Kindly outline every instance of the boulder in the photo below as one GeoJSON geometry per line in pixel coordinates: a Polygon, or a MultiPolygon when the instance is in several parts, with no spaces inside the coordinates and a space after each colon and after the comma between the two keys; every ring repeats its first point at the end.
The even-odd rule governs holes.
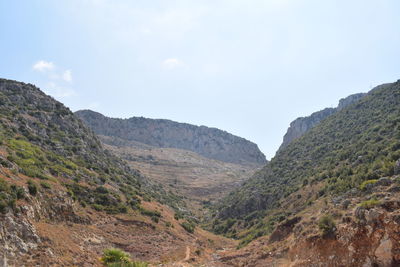
{"type": "Polygon", "coordinates": [[[365,217],[366,209],[361,207],[357,207],[354,212],[354,214],[355,218],[356,218],[360,221],[365,221],[365,217]]]}
{"type": "Polygon", "coordinates": [[[377,186],[388,186],[392,184],[393,182],[390,178],[384,177],[380,178],[376,183],[377,186]]]}
{"type": "Polygon", "coordinates": [[[287,220],[279,225],[277,227],[273,233],[271,235],[269,241],[270,243],[283,240],[287,237],[292,233],[293,229],[297,223],[301,221],[302,218],[300,217],[294,217],[294,218],[287,220]]]}
{"type": "Polygon", "coordinates": [[[400,174],[400,159],[398,159],[395,164],[394,169],[394,174],[396,175],[400,174]]]}
{"type": "Polygon", "coordinates": [[[372,209],[365,212],[365,216],[367,223],[371,224],[374,223],[378,223],[380,221],[381,213],[375,209],[372,209]]]}

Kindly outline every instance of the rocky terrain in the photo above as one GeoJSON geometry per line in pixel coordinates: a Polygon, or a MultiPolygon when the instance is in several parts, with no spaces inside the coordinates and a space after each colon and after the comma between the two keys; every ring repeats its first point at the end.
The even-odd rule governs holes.
{"type": "Polygon", "coordinates": [[[242,186],[232,192],[215,207],[214,219],[208,226],[216,233],[223,234],[240,240],[239,251],[226,253],[224,260],[234,266],[393,266],[399,265],[398,233],[399,225],[397,217],[399,212],[398,197],[400,162],[400,81],[376,87],[358,101],[344,107],[329,116],[304,134],[279,151],[276,156],[242,186]]]}
{"type": "Polygon", "coordinates": [[[145,176],[152,180],[163,184],[165,188],[185,197],[188,203],[196,205],[191,209],[195,212],[204,204],[210,204],[215,201],[220,199],[235,188],[239,186],[258,169],[256,165],[244,165],[220,161],[207,158],[191,151],[173,148],[160,148],[142,144],[141,143],[119,140],[115,137],[99,136],[104,145],[107,149],[126,161],[132,167],[138,170],[145,176]],[[108,145],[111,143],[115,145],[108,145]]]}
{"type": "Polygon", "coordinates": [[[156,132],[149,140],[160,140],[183,129],[189,132],[188,137],[196,138],[200,128],[157,120],[157,124],[172,124],[178,129],[166,134],[151,120],[140,118],[125,120],[108,119],[92,112],[83,112],[101,120],[94,119],[105,132],[111,126],[121,126],[119,136],[110,133],[97,136],[81,120],[62,104],[43,93],[33,85],[0,79],[0,266],[122,266],[101,262],[105,249],[116,248],[125,251],[134,263],[127,266],[342,266],[400,266],[400,81],[376,87],[365,95],[359,95],[342,100],[336,109],[317,113],[302,133],[280,149],[274,158],[253,174],[262,161],[256,154],[235,143],[236,138],[215,129],[218,133],[207,134],[208,141],[214,134],[216,145],[221,135],[229,136],[225,144],[235,148],[223,150],[228,160],[216,160],[186,148],[164,147],[161,142],[150,144],[131,139],[125,131],[132,126],[122,126],[127,121],[144,121],[143,136],[156,132]],[[228,156],[237,149],[243,152],[245,160],[228,156]],[[189,199],[197,201],[198,205],[188,206],[189,199]],[[204,206],[211,212],[200,212],[204,206]]]}
{"type": "Polygon", "coordinates": [[[174,148],[192,151],[208,158],[231,163],[264,165],[266,161],[265,157],[255,144],[243,138],[235,136],[219,129],[202,126],[198,126],[166,120],[158,119],[149,119],[141,117],[134,117],[127,119],[118,119],[106,117],[99,113],[88,110],[84,110],[74,113],[79,117],[98,135],[116,137],[123,140],[137,142],[160,148],[174,148]]]}
{"type": "MultiPolygon", "coordinates": [[[[232,250],[222,252],[218,255],[222,261],[231,266],[291,266],[295,267],[320,266],[400,266],[400,260],[400,176],[394,176],[390,178],[381,178],[363,190],[354,190],[339,197],[330,197],[318,200],[311,206],[281,222],[271,234],[257,239],[244,248],[236,251],[232,250]],[[321,218],[330,218],[331,222],[323,224],[321,218]],[[321,229],[326,229],[325,235],[321,229]]],[[[308,192],[304,191],[299,194],[305,194],[308,192]]],[[[284,205],[290,205],[287,201],[284,205]]]]}
{"type": "Polygon", "coordinates": [[[131,168],[122,160],[105,150],[96,136],[66,107],[43,93],[33,85],[1,79],[0,86],[0,266],[104,266],[100,259],[105,249],[115,247],[128,252],[133,259],[158,264],[184,266],[189,261],[195,264],[212,261],[212,253],[220,248],[233,246],[235,242],[209,233],[196,226],[196,219],[185,213],[185,204],[181,197],[166,191],[159,185],[152,183],[135,169],[131,168]]]}
{"type": "Polygon", "coordinates": [[[328,108],[312,113],[310,116],[298,118],[291,123],[286,133],[283,138],[283,141],[279,149],[280,150],[287,146],[291,142],[296,139],[300,137],[317,125],[323,120],[329,116],[362,98],[366,94],[362,93],[357,93],[359,94],[354,94],[340,100],[338,106],[335,108],[328,108]]]}

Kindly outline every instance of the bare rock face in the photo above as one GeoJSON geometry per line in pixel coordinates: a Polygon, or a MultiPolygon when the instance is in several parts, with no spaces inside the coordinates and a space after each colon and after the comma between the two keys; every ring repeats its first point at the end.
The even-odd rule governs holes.
{"type": "Polygon", "coordinates": [[[274,242],[283,240],[289,236],[292,233],[293,229],[297,223],[301,221],[301,217],[295,217],[293,218],[288,220],[278,225],[274,232],[272,233],[270,237],[269,242],[274,242]]]}
{"type": "Polygon", "coordinates": [[[366,93],[357,93],[359,94],[354,94],[340,100],[338,106],[335,108],[327,108],[317,112],[312,113],[310,116],[298,118],[291,123],[285,135],[284,134],[283,142],[280,147],[279,150],[283,149],[285,147],[294,140],[302,136],[311,129],[317,125],[326,118],[352,104],[361,99],[366,93]]]}
{"type": "Polygon", "coordinates": [[[400,174],[400,159],[396,161],[394,169],[394,174],[396,175],[400,174]]]}
{"type": "Polygon", "coordinates": [[[375,251],[375,255],[379,266],[386,266],[388,267],[393,266],[393,259],[392,252],[393,244],[391,240],[388,236],[387,233],[380,241],[379,245],[375,251]]]}
{"type": "Polygon", "coordinates": [[[343,109],[349,105],[350,105],[356,102],[367,94],[363,93],[356,93],[358,94],[353,94],[345,98],[340,99],[339,102],[339,103],[336,109],[339,111],[343,109]]]}
{"type": "Polygon", "coordinates": [[[264,154],[259,149],[257,145],[245,139],[215,128],[211,128],[204,126],[198,126],[161,119],[149,119],[141,117],[134,117],[127,119],[108,118],[99,113],[88,110],[83,110],[74,113],[79,117],[98,135],[116,137],[125,140],[138,142],[149,145],[162,148],[175,148],[187,150],[195,152],[205,157],[231,163],[264,165],[266,161],[264,154]]]}
{"type": "Polygon", "coordinates": [[[332,108],[326,108],[326,109],[316,112],[307,117],[302,117],[298,118],[292,122],[291,122],[290,126],[288,130],[284,136],[282,146],[281,144],[280,150],[287,146],[290,142],[300,137],[306,133],[309,130],[314,127],[318,124],[324,119],[336,112],[336,109],[332,108]]]}
{"type": "Polygon", "coordinates": [[[16,257],[27,253],[31,250],[37,248],[40,239],[36,232],[36,231],[32,224],[25,218],[17,218],[13,213],[9,213],[4,215],[0,222],[0,243],[2,248],[4,248],[0,250],[0,266],[7,266],[7,262],[16,257]]]}

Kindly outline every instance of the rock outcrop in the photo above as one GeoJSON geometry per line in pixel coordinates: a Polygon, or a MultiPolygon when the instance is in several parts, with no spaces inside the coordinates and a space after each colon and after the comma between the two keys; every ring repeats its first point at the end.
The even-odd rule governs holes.
{"type": "Polygon", "coordinates": [[[356,102],[364,96],[365,96],[365,93],[357,93],[359,94],[354,94],[340,100],[338,106],[335,108],[326,108],[320,111],[312,113],[310,116],[298,118],[292,122],[291,122],[290,126],[287,131],[283,138],[283,142],[280,147],[278,151],[281,150],[294,140],[302,136],[311,129],[317,125],[323,120],[329,116],[356,102]]]}
{"type": "Polygon", "coordinates": [[[255,144],[245,139],[215,128],[211,128],[204,126],[198,126],[161,119],[151,119],[140,117],[134,117],[127,119],[108,118],[99,113],[88,110],[83,110],[74,113],[79,117],[98,135],[117,137],[125,140],[139,142],[156,147],[165,148],[175,148],[187,150],[195,152],[205,157],[226,162],[245,164],[247,163],[261,165],[265,164],[266,160],[264,155],[255,144]]]}

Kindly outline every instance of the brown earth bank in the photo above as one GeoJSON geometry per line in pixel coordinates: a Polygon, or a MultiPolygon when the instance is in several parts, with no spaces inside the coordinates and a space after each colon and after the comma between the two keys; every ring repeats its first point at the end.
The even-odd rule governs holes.
{"type": "Polygon", "coordinates": [[[271,235],[258,238],[242,249],[225,251],[218,254],[220,260],[230,266],[288,266],[297,267],[350,266],[359,267],[388,266],[400,266],[400,186],[399,177],[381,178],[375,186],[371,186],[366,191],[354,190],[343,196],[332,198],[325,198],[316,202],[308,208],[279,224],[271,235]],[[324,235],[319,228],[320,218],[327,215],[331,216],[334,222],[331,233],[324,235]]]}
{"type": "MultiPolygon", "coordinates": [[[[100,259],[105,248],[119,248],[129,253],[133,259],[148,262],[154,266],[184,266],[193,265],[214,266],[227,266],[219,263],[213,254],[218,250],[236,247],[235,241],[214,235],[197,227],[193,233],[186,232],[181,225],[183,220],[175,220],[173,211],[168,207],[155,202],[148,202],[142,201],[143,208],[154,211],[159,211],[161,215],[159,221],[155,222],[150,218],[134,211],[123,214],[113,215],[99,212],[87,207],[83,207],[72,199],[70,195],[57,183],[51,183],[52,188],[40,192],[33,198],[25,187],[27,197],[23,200],[18,200],[16,209],[0,216],[0,241],[3,248],[0,252],[0,266],[103,266],[100,259]]],[[[1,170],[0,178],[21,186],[26,185],[27,177],[19,176],[14,176],[6,170],[1,170]]]]}
{"type": "Polygon", "coordinates": [[[287,219],[277,226],[272,234],[258,238],[244,248],[236,249],[238,242],[214,235],[197,227],[191,235],[181,225],[182,220],[176,220],[173,212],[170,208],[155,202],[142,202],[143,208],[161,212],[160,220],[156,222],[138,212],[130,211],[125,214],[111,215],[82,206],[73,200],[59,183],[51,182],[52,189],[42,190],[35,197],[31,197],[25,187],[27,178],[22,175],[14,176],[8,169],[2,169],[0,178],[24,187],[27,197],[18,201],[16,210],[2,215],[0,238],[3,249],[0,253],[0,266],[102,266],[100,259],[104,249],[113,247],[122,249],[130,254],[133,259],[150,262],[150,266],[235,266],[359,266],[400,266],[400,188],[399,177],[383,178],[365,191],[355,190],[339,197],[320,199],[308,208],[287,219]],[[320,218],[327,214],[332,217],[335,225],[330,234],[323,235],[318,226],[320,218]]]}

